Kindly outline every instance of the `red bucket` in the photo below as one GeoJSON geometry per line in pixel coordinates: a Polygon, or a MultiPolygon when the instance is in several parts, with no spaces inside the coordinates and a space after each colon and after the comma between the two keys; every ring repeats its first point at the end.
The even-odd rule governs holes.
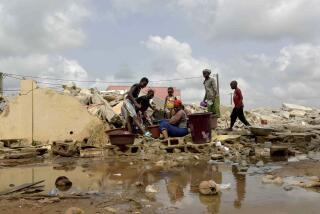
{"type": "Polygon", "coordinates": [[[211,141],[211,131],[212,127],[211,122],[212,113],[195,113],[197,114],[192,114],[188,116],[189,120],[189,125],[191,132],[192,138],[194,143],[200,144],[203,143],[207,143],[211,141]]]}
{"type": "Polygon", "coordinates": [[[152,125],[154,126],[149,126],[148,129],[151,133],[153,138],[154,138],[156,139],[160,137],[160,126],[158,125],[152,125]]]}

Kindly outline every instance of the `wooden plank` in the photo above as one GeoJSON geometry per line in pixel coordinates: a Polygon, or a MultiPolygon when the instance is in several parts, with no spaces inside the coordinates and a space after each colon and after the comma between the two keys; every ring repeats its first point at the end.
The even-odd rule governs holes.
{"type": "Polygon", "coordinates": [[[26,183],[13,188],[12,189],[0,192],[0,196],[9,194],[20,191],[27,188],[31,187],[44,182],[46,180],[42,180],[34,183],[26,183]]]}

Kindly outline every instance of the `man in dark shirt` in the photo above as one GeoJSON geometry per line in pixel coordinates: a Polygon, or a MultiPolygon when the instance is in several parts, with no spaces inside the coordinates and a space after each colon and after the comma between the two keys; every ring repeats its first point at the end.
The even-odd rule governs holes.
{"type": "Polygon", "coordinates": [[[149,91],[148,89],[147,95],[142,96],[136,99],[137,103],[140,104],[141,108],[140,109],[136,109],[137,113],[140,113],[141,118],[144,123],[148,122],[150,126],[151,124],[152,126],[152,122],[151,119],[147,116],[146,112],[147,113],[148,108],[150,108],[154,110],[155,109],[151,106],[150,101],[154,96],[154,90],[150,89],[149,91]]]}
{"type": "Polygon", "coordinates": [[[132,132],[131,120],[133,120],[133,121],[143,133],[143,134],[147,136],[151,135],[150,133],[145,130],[139,119],[137,115],[136,109],[140,109],[142,107],[141,106],[136,100],[138,97],[140,93],[141,89],[145,88],[148,84],[149,80],[145,77],[141,79],[139,83],[133,85],[130,89],[127,96],[126,95],[122,109],[122,113],[126,121],[128,131],[132,132]]]}
{"type": "Polygon", "coordinates": [[[234,91],[233,99],[234,105],[234,107],[230,117],[231,117],[231,121],[229,130],[233,130],[232,129],[237,119],[238,118],[239,118],[241,122],[245,124],[246,126],[250,126],[249,122],[246,119],[243,110],[244,106],[243,102],[243,98],[241,90],[238,88],[238,84],[237,81],[232,81],[230,84],[231,89],[235,90],[234,91]]]}

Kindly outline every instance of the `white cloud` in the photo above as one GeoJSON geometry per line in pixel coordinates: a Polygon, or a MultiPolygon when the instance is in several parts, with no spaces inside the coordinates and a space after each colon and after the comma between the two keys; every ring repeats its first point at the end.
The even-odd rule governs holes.
{"type": "MultiPolygon", "coordinates": [[[[9,73],[31,76],[46,78],[56,78],[76,80],[86,80],[88,75],[86,70],[76,61],[74,60],[67,59],[61,56],[43,55],[38,54],[36,55],[30,55],[23,57],[9,57],[0,59],[0,70],[6,73],[9,73]]],[[[19,80],[14,79],[7,77],[4,83],[5,83],[6,88],[17,88],[19,84],[19,80]]],[[[58,83],[57,81],[53,81],[42,79],[35,79],[40,82],[51,83],[58,83]]],[[[56,86],[58,85],[45,84],[43,85],[50,86],[56,86]]],[[[67,82],[58,82],[62,84],[67,82]]]]}
{"type": "MultiPolygon", "coordinates": [[[[219,72],[221,98],[223,104],[229,104],[230,100],[229,93],[231,92],[229,84],[231,80],[237,80],[244,94],[245,102],[248,107],[278,105],[282,102],[290,102],[313,105],[320,104],[315,98],[320,97],[320,93],[316,89],[320,76],[320,47],[309,44],[302,44],[285,47],[279,50],[277,54],[260,54],[246,55],[236,58],[224,61],[215,61],[211,59],[203,59],[192,57],[192,49],[189,44],[181,42],[170,36],[162,37],[156,36],[151,36],[144,44],[151,52],[155,58],[151,66],[156,66],[155,72],[150,75],[152,79],[164,79],[181,78],[193,76],[201,76],[201,70],[208,67],[213,67],[215,72],[219,72]]],[[[198,102],[202,99],[203,93],[202,78],[193,80],[175,81],[174,85],[182,89],[184,99],[188,102],[198,102]]]]}
{"type": "MultiPolygon", "coordinates": [[[[205,68],[209,67],[209,65],[206,61],[206,59],[195,59],[192,55],[192,50],[189,44],[177,41],[176,39],[170,36],[163,37],[155,36],[151,36],[147,41],[143,43],[155,56],[155,64],[160,61],[160,65],[166,65],[161,62],[165,61],[169,62],[173,67],[174,65],[174,70],[171,69],[167,71],[163,69],[163,72],[167,72],[167,77],[181,77],[183,76],[192,77],[201,75],[201,71],[205,68]]],[[[163,76],[164,73],[160,74],[163,76]]]]}
{"type": "MultiPolygon", "coordinates": [[[[36,76],[53,78],[72,79],[82,80],[86,79],[88,75],[86,71],[77,61],[64,57],[61,52],[84,45],[85,35],[82,28],[83,21],[91,14],[87,8],[87,0],[27,0],[23,1],[17,0],[0,0],[0,71],[6,73],[31,76],[36,76]]],[[[18,81],[8,77],[5,81],[5,88],[19,87],[18,81]]],[[[51,82],[53,81],[37,79],[41,82],[51,82]]]]}
{"type": "Polygon", "coordinates": [[[297,41],[317,40],[320,35],[320,21],[320,5],[318,0],[224,0],[165,0],[161,1],[147,0],[138,0],[134,1],[128,0],[113,0],[112,2],[117,12],[123,16],[124,14],[147,13],[153,13],[149,10],[161,10],[173,13],[180,17],[184,17],[195,30],[200,30],[207,39],[217,39],[248,40],[252,39],[259,40],[276,40],[291,39],[297,41]]]}
{"type": "Polygon", "coordinates": [[[34,53],[42,53],[58,51],[81,46],[83,44],[85,37],[84,33],[81,28],[81,24],[84,18],[88,16],[89,12],[85,6],[85,0],[45,0],[25,0],[27,1],[12,0],[8,1],[0,0],[0,55],[34,53]]]}

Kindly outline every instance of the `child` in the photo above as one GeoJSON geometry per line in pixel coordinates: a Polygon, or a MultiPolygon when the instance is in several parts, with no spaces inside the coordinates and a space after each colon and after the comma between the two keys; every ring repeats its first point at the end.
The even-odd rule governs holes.
{"type": "Polygon", "coordinates": [[[169,87],[168,90],[168,95],[166,97],[164,107],[165,114],[165,118],[169,119],[173,116],[174,112],[174,103],[176,99],[177,101],[177,99],[174,95],[174,91],[173,87],[169,87]]]}
{"type": "Polygon", "coordinates": [[[232,129],[237,119],[238,118],[239,118],[241,122],[245,124],[246,126],[250,126],[249,122],[246,119],[243,110],[244,107],[243,102],[243,97],[241,91],[238,87],[237,85],[237,81],[232,81],[230,84],[231,89],[235,90],[234,91],[233,99],[234,105],[234,107],[231,116],[231,121],[229,130],[232,131],[232,129]]]}

